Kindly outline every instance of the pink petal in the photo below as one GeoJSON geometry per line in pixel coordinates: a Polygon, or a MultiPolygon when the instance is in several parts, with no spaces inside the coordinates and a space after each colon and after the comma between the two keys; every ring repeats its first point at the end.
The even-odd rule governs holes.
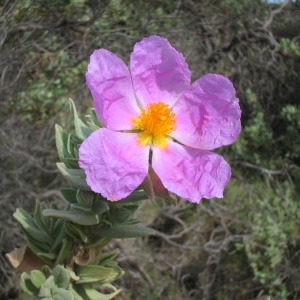
{"type": "Polygon", "coordinates": [[[241,111],[239,105],[239,100],[235,97],[236,92],[231,82],[226,78],[217,74],[209,74],[200,78],[192,85],[190,90],[186,91],[173,107],[173,110],[177,116],[176,129],[172,134],[175,139],[188,146],[207,150],[211,150],[219,147],[233,143],[237,138],[241,130],[241,111]]]}
{"type": "Polygon", "coordinates": [[[132,119],[138,116],[140,111],[136,101],[132,84],[130,72],[128,68],[124,62],[114,54],[104,49],[100,49],[94,51],[90,58],[90,61],[86,75],[87,84],[92,94],[94,101],[94,106],[103,125],[108,128],[114,130],[128,130],[133,128],[132,123],[132,119]]]}
{"type": "Polygon", "coordinates": [[[82,144],[79,149],[79,164],[86,174],[86,180],[88,184],[94,192],[99,193],[104,197],[110,200],[119,200],[126,197],[140,185],[146,177],[148,170],[149,147],[142,146],[138,145],[137,139],[137,135],[132,133],[124,133],[111,131],[105,128],[101,128],[92,133],[82,144]]]}
{"type": "Polygon", "coordinates": [[[152,167],[161,180],[166,189],[173,193],[194,203],[199,203],[202,197],[203,198],[223,197],[223,191],[231,176],[231,171],[230,167],[223,157],[212,152],[186,147],[174,142],[170,142],[165,150],[156,146],[153,150],[152,167]]]}
{"type": "Polygon", "coordinates": [[[189,87],[191,74],[189,69],[182,54],[178,52],[171,46],[167,40],[158,36],[151,36],[144,39],[135,45],[134,50],[131,56],[130,66],[135,90],[138,99],[143,107],[150,103],[163,101],[171,106],[181,94],[189,87]]]}

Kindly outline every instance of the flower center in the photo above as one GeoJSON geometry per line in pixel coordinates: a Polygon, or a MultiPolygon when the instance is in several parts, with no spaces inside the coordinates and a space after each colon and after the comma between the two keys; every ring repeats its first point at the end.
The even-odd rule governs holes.
{"type": "Polygon", "coordinates": [[[141,113],[139,117],[135,118],[133,121],[135,128],[142,131],[139,136],[139,142],[144,145],[148,145],[155,144],[161,147],[165,147],[167,144],[167,137],[176,127],[176,115],[168,105],[162,102],[152,103],[145,109],[141,109],[141,113]]]}

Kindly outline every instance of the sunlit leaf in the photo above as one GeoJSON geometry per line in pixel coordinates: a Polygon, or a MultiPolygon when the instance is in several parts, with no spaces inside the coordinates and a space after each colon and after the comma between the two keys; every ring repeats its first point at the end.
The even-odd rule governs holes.
{"type": "Polygon", "coordinates": [[[79,138],[83,140],[87,138],[92,132],[92,130],[86,125],[83,122],[78,116],[76,108],[74,103],[72,99],[69,99],[69,102],[72,114],[73,114],[75,128],[76,134],[79,138]]]}

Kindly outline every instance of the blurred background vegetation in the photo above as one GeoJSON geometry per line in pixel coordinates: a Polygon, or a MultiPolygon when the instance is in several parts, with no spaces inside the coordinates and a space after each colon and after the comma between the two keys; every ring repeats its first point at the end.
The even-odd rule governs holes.
{"type": "Polygon", "coordinates": [[[186,58],[195,79],[210,72],[226,75],[235,85],[242,109],[243,132],[236,144],[219,150],[233,167],[233,177],[226,190],[224,199],[203,200],[199,206],[182,201],[175,203],[160,200],[156,202],[144,201],[138,215],[147,224],[161,231],[161,236],[146,239],[117,241],[110,246],[120,248],[120,264],[128,271],[117,284],[124,289],[119,300],[194,299],[216,300],[237,299],[299,299],[300,295],[300,97],[300,4],[287,1],[280,5],[271,5],[259,0],[65,0],[0,0],[0,230],[0,299],[17,298],[18,275],[5,260],[4,253],[24,244],[25,240],[11,215],[19,205],[31,212],[36,199],[60,202],[59,188],[67,184],[58,173],[55,163],[58,159],[55,147],[53,125],[57,123],[70,130],[70,116],[67,99],[72,97],[83,116],[93,102],[85,83],[85,72],[90,54],[94,49],[102,47],[116,53],[127,62],[135,42],[154,33],[166,37],[186,58]]]}

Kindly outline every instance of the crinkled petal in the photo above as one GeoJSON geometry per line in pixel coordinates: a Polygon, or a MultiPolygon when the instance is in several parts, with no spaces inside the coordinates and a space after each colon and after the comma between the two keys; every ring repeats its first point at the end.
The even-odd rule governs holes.
{"type": "Polygon", "coordinates": [[[233,143],[237,138],[241,130],[241,112],[235,90],[231,82],[226,78],[217,74],[208,74],[195,81],[190,89],[185,92],[178,100],[172,108],[177,117],[176,128],[172,135],[175,139],[188,146],[206,150],[210,150],[233,143]]]}
{"type": "Polygon", "coordinates": [[[201,150],[188,147],[170,141],[165,149],[156,147],[153,149],[152,166],[154,170],[161,180],[166,189],[173,193],[194,203],[199,203],[202,197],[203,198],[223,197],[223,191],[231,176],[231,171],[230,167],[223,157],[214,153],[205,150],[201,150]]]}
{"type": "Polygon", "coordinates": [[[86,180],[88,184],[94,192],[99,193],[106,198],[113,201],[123,199],[136,189],[143,181],[147,175],[148,169],[149,147],[145,146],[140,146],[137,141],[137,135],[133,133],[124,133],[111,131],[105,128],[101,128],[92,133],[82,144],[79,149],[79,165],[85,172],[86,176],[86,180]]]}
{"type": "Polygon", "coordinates": [[[100,49],[94,51],[90,58],[90,61],[86,75],[87,84],[90,90],[94,100],[94,106],[98,114],[100,119],[104,126],[112,130],[126,130],[133,129],[132,120],[138,116],[140,111],[135,97],[130,72],[128,68],[124,62],[114,54],[104,49],[100,49]]]}
{"type": "Polygon", "coordinates": [[[158,36],[150,36],[135,44],[134,50],[131,56],[130,65],[135,91],[138,99],[143,106],[147,106],[147,104],[155,102],[164,102],[170,105],[172,105],[185,90],[189,87],[190,83],[191,73],[182,54],[176,51],[176,49],[171,46],[167,40],[158,36]]]}

